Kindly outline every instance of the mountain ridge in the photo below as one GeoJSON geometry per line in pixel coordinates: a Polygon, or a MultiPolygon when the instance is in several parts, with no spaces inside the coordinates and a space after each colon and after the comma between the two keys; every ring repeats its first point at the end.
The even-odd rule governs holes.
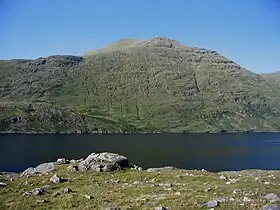
{"type": "Polygon", "coordinates": [[[90,116],[92,112],[104,112],[117,122],[121,122],[143,131],[187,132],[196,131],[215,131],[226,130],[230,131],[243,130],[257,130],[262,131],[279,130],[280,126],[280,94],[277,86],[273,84],[264,76],[249,71],[215,51],[196,47],[189,47],[175,40],[164,37],[155,37],[151,39],[140,40],[126,39],[112,43],[103,48],[87,53],[84,57],[74,56],[52,56],[33,60],[17,61],[0,61],[0,91],[1,101],[19,102],[23,100],[49,102],[59,106],[66,107],[83,112],[90,116]]]}

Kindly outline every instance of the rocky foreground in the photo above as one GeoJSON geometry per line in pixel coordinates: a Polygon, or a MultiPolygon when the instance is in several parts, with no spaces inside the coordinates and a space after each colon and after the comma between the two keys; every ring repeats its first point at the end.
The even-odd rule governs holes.
{"type": "Polygon", "coordinates": [[[253,170],[212,173],[205,170],[183,170],[172,167],[154,168],[144,170],[140,167],[133,164],[125,157],[121,155],[110,153],[92,153],[87,158],[78,160],[68,160],[64,158],[60,158],[55,162],[45,163],[41,164],[34,168],[29,168],[20,174],[16,174],[0,173],[0,209],[104,209],[108,210],[127,209],[153,209],[157,210],[164,209],[249,209],[280,210],[280,171],[269,171],[253,170]]]}

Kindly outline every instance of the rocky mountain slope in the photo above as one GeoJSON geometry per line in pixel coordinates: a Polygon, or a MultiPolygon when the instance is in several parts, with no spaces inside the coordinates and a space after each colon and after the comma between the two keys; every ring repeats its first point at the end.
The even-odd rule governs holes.
{"type": "MultiPolygon", "coordinates": [[[[211,50],[185,46],[178,41],[162,37],[156,37],[148,40],[121,40],[106,47],[90,52],[85,57],[65,56],[54,56],[32,60],[13,60],[0,62],[0,94],[2,102],[20,103],[24,101],[30,103],[47,103],[72,110],[76,113],[85,115],[90,119],[107,120],[108,118],[119,125],[114,130],[130,130],[133,126],[135,130],[179,132],[190,131],[217,131],[256,130],[260,131],[279,130],[280,126],[280,90],[265,77],[251,72],[243,68],[236,63],[211,50]]],[[[12,127],[6,125],[2,113],[0,121],[10,128],[12,127]]],[[[109,126],[109,130],[113,128],[109,126]]]]}

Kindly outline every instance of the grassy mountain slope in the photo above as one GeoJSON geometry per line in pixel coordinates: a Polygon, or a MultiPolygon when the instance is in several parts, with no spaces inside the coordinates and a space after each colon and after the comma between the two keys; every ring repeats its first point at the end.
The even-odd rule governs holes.
{"type": "Polygon", "coordinates": [[[162,37],[156,37],[148,40],[121,40],[104,48],[93,51],[83,57],[65,56],[54,56],[47,58],[42,58],[32,61],[1,61],[0,66],[0,93],[2,101],[19,101],[26,100],[36,102],[46,102],[51,103],[74,110],[78,113],[83,112],[90,116],[92,112],[101,112],[103,117],[108,115],[117,122],[123,122],[122,125],[133,125],[139,129],[146,130],[154,130],[180,132],[185,131],[255,130],[280,130],[280,94],[279,89],[264,77],[246,70],[232,61],[211,50],[189,47],[185,46],[177,41],[162,37]]]}

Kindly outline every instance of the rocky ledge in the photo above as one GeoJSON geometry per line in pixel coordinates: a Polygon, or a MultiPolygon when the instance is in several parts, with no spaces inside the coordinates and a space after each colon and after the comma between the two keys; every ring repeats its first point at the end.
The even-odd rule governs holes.
{"type": "Polygon", "coordinates": [[[55,162],[43,163],[33,168],[29,168],[20,174],[16,174],[0,173],[0,209],[28,209],[31,207],[34,209],[104,209],[108,210],[119,209],[197,209],[249,209],[280,210],[280,171],[268,171],[256,170],[234,171],[214,173],[203,170],[183,170],[168,166],[160,168],[151,168],[144,170],[140,167],[131,163],[127,157],[113,153],[106,152],[102,153],[93,153],[84,159],[76,160],[68,160],[65,158],[59,158],[55,162]]]}

